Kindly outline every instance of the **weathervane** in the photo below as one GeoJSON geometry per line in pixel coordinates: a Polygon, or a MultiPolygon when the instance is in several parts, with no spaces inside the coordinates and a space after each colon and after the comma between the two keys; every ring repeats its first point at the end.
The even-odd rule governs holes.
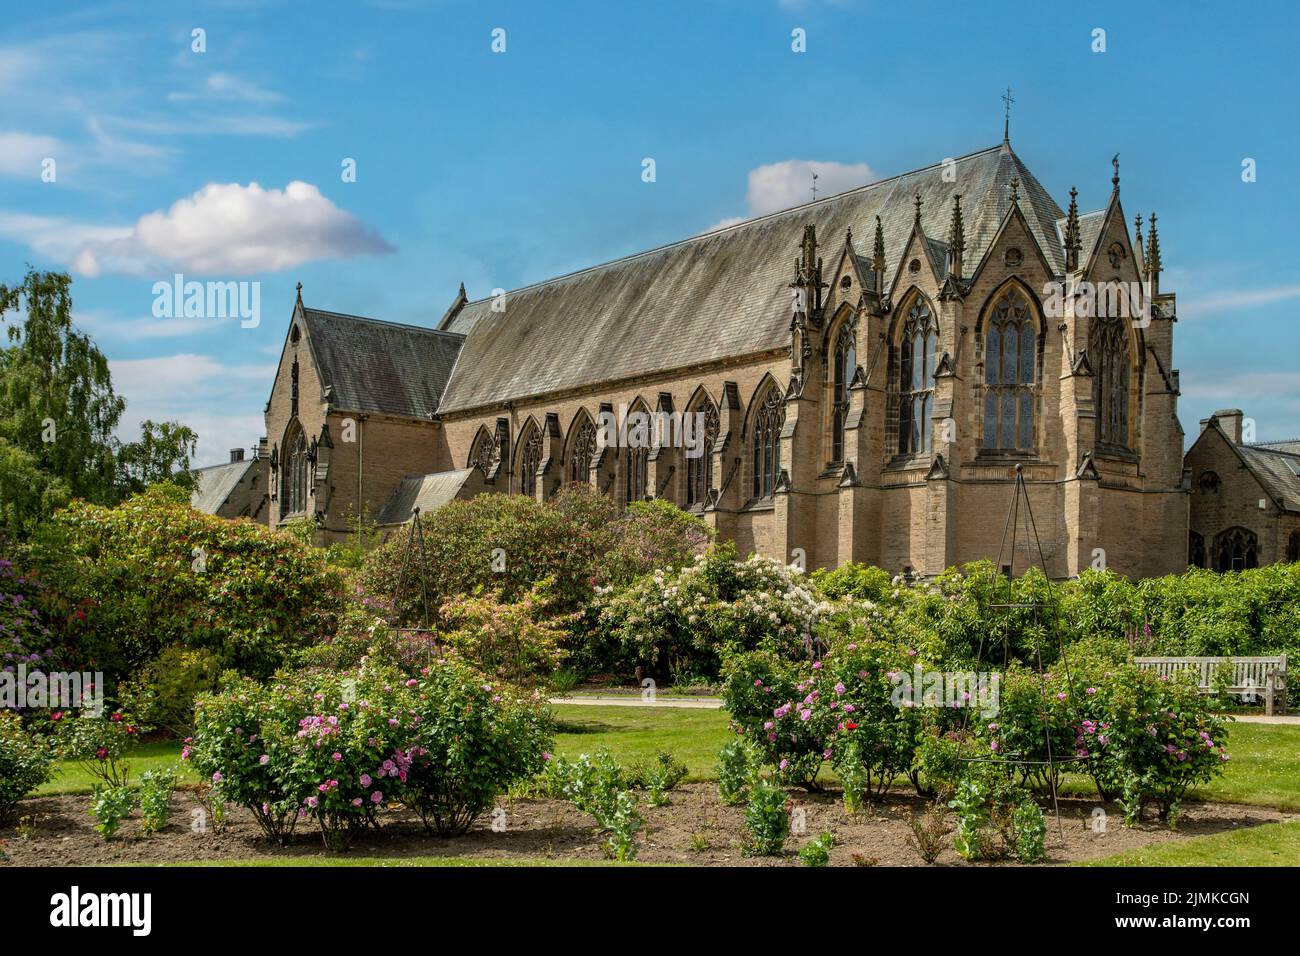
{"type": "Polygon", "coordinates": [[[811,189],[813,202],[815,201],[817,192],[816,182],[818,178],[818,175],[814,170],[811,175],[812,181],[811,189]]]}
{"type": "Polygon", "coordinates": [[[1004,142],[1009,142],[1009,119],[1011,106],[1015,101],[1012,95],[1012,91],[1009,85],[1002,97],[1005,106],[1004,117],[1004,142]]]}

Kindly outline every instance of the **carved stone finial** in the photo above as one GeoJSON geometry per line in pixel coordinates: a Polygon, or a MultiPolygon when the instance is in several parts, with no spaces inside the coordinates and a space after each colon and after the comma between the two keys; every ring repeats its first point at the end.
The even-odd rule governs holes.
{"type": "Polygon", "coordinates": [[[1113,172],[1112,183],[1114,192],[1118,193],[1120,181],[1119,172],[1119,155],[1117,152],[1112,159],[1113,172]]]}
{"type": "Polygon", "coordinates": [[[922,198],[919,191],[915,193],[914,200],[915,211],[914,214],[914,225],[916,229],[921,230],[921,224],[922,198]]]}
{"type": "Polygon", "coordinates": [[[1010,203],[1017,206],[1018,200],[1019,180],[1017,176],[1013,176],[1010,181],[1010,203]]]}
{"type": "Polygon", "coordinates": [[[1077,189],[1072,187],[1070,191],[1071,198],[1067,216],[1065,235],[1066,267],[1072,271],[1078,268],[1079,253],[1081,246],[1080,230],[1078,218],[1077,189]]]}
{"type": "Polygon", "coordinates": [[[303,284],[299,281],[296,285],[297,300],[297,304],[302,305],[302,294],[303,284]]]}
{"type": "Polygon", "coordinates": [[[1147,241],[1145,262],[1148,273],[1153,279],[1157,279],[1162,269],[1161,255],[1157,230],[1157,217],[1153,210],[1149,218],[1149,232],[1147,241]]]}

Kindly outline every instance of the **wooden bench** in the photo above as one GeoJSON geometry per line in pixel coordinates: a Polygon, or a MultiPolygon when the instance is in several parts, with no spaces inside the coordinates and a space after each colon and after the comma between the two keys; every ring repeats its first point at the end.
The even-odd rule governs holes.
{"type": "Polygon", "coordinates": [[[1159,675],[1169,677],[1186,670],[1195,670],[1199,691],[1204,694],[1214,693],[1215,676],[1223,664],[1232,666],[1232,677],[1226,690],[1229,694],[1263,696],[1265,700],[1266,714],[1270,716],[1274,714],[1275,695],[1279,700],[1282,713],[1286,713],[1286,654],[1274,657],[1138,657],[1134,659],[1139,668],[1155,670],[1159,675]]]}

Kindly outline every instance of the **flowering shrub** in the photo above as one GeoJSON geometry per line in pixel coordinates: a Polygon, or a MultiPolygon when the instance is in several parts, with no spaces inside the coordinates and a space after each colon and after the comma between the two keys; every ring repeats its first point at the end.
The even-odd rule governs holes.
{"type": "Polygon", "coordinates": [[[145,492],[111,509],[75,501],[48,521],[31,543],[28,565],[46,586],[36,599],[53,633],[54,645],[69,666],[104,671],[111,682],[129,676],[169,646],[206,649],[217,655],[223,666],[258,676],[272,673],[292,650],[332,631],[341,605],[341,576],[318,552],[274,531],[246,521],[229,521],[200,513],[160,492],[145,492]]]}
{"type": "Polygon", "coordinates": [[[126,787],[129,781],[129,766],[124,762],[129,750],[139,743],[140,734],[152,728],[137,724],[131,715],[119,709],[105,716],[86,709],[72,711],[53,711],[50,716],[54,731],[52,739],[55,755],[61,759],[75,761],[90,775],[112,788],[126,787]]]}
{"type": "Polygon", "coordinates": [[[625,667],[640,665],[652,674],[671,676],[686,673],[718,676],[723,654],[768,645],[786,655],[793,655],[801,648],[811,648],[819,618],[831,608],[815,594],[805,574],[771,559],[755,556],[737,562],[734,543],[715,546],[679,571],[657,570],[619,591],[603,591],[598,620],[621,649],[625,667]]]}
{"type": "Polygon", "coordinates": [[[0,825],[6,824],[19,801],[50,778],[52,769],[49,754],[43,742],[33,737],[24,729],[20,718],[12,712],[0,710],[0,825]]]}
{"type": "Polygon", "coordinates": [[[8,559],[0,559],[0,669],[12,670],[20,663],[26,663],[30,669],[49,659],[54,654],[50,644],[50,630],[42,624],[32,595],[39,595],[42,589],[39,583],[20,574],[8,559]]]}
{"type": "Polygon", "coordinates": [[[540,696],[521,698],[506,687],[486,680],[481,672],[459,661],[447,660],[434,663],[412,687],[411,724],[406,747],[413,760],[404,778],[403,799],[417,810],[427,826],[446,836],[462,833],[514,783],[531,778],[543,767],[552,738],[552,722],[540,696]]]}
{"type": "Polygon", "coordinates": [[[565,635],[562,625],[567,624],[570,618],[557,616],[552,613],[548,596],[549,582],[543,581],[531,588],[516,601],[502,601],[494,593],[452,598],[441,606],[443,628],[438,635],[452,651],[481,670],[502,680],[521,685],[528,685],[548,679],[566,655],[560,644],[565,635]]]}

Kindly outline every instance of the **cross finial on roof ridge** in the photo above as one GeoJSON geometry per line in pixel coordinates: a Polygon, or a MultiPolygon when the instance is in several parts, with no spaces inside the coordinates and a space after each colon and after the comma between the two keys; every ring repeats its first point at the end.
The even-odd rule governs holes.
{"type": "Polygon", "coordinates": [[[1015,101],[1012,95],[1011,87],[1008,85],[1006,91],[1002,96],[1004,103],[1004,144],[1009,145],[1009,118],[1011,106],[1015,101]]]}
{"type": "Polygon", "coordinates": [[[297,300],[297,304],[302,305],[302,292],[303,284],[299,281],[296,285],[297,300]]]}

